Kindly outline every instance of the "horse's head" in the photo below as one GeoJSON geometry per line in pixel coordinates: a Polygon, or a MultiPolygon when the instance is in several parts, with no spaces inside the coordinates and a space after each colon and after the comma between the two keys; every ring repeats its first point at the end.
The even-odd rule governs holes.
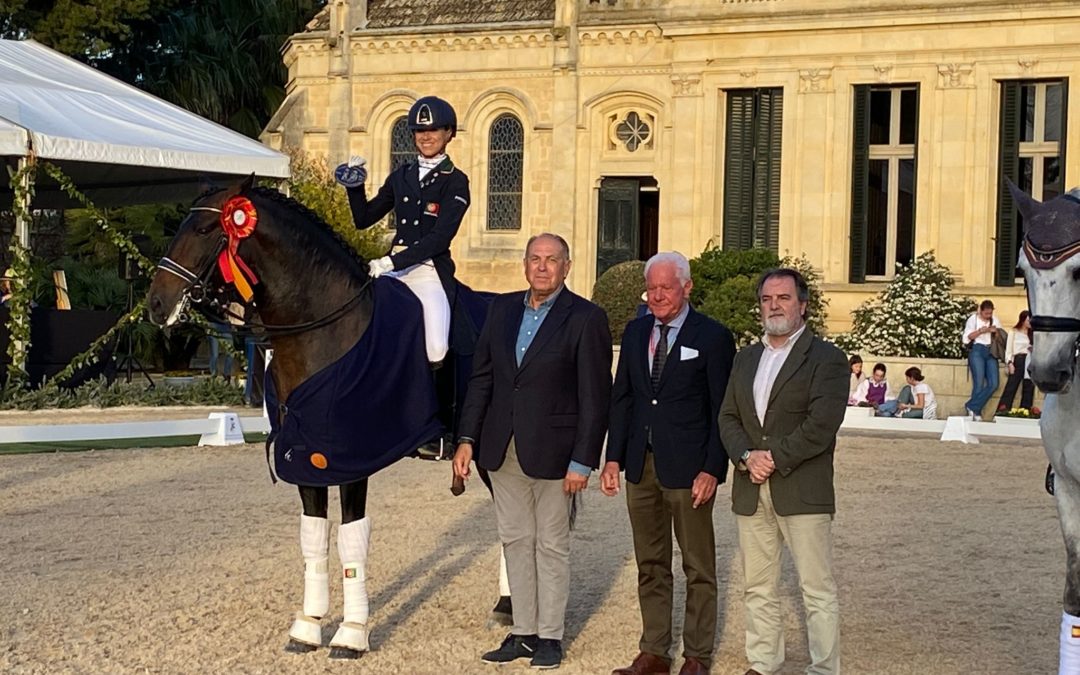
{"type": "Polygon", "coordinates": [[[226,188],[206,193],[194,202],[187,217],[183,220],[165,256],[161,259],[149,289],[148,301],[150,319],[154,324],[169,326],[180,320],[191,303],[199,304],[207,300],[207,295],[219,286],[212,283],[217,267],[217,259],[229,242],[223,222],[223,211],[230,200],[249,191],[253,183],[253,176],[226,188]]]}
{"type": "Polygon", "coordinates": [[[1029,369],[1032,379],[1043,391],[1064,393],[1069,389],[1076,371],[1077,357],[1080,352],[1080,254],[1080,193],[1078,189],[1044,203],[1036,201],[1010,182],[1009,188],[1025,223],[1025,234],[1018,264],[1024,276],[1033,331],[1040,334],[1033,344],[1029,362],[1029,369]]]}

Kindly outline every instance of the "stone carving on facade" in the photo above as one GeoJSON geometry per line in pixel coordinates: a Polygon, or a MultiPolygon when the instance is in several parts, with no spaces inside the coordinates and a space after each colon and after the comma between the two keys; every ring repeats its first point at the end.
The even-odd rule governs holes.
{"type": "Polygon", "coordinates": [[[1035,57],[1028,57],[1022,56],[1018,58],[1018,64],[1025,75],[1031,75],[1035,67],[1039,64],[1039,59],[1035,57]]]}
{"type": "Polygon", "coordinates": [[[694,74],[672,74],[670,78],[674,88],[674,94],[676,97],[687,96],[697,96],[701,94],[701,90],[700,85],[701,79],[700,75],[694,74]]]}
{"type": "Polygon", "coordinates": [[[644,111],[632,109],[609,113],[606,118],[608,134],[606,151],[622,154],[653,150],[657,120],[654,114],[644,111]]]}
{"type": "Polygon", "coordinates": [[[939,75],[938,89],[966,89],[975,87],[973,74],[974,64],[968,63],[950,63],[946,64],[939,64],[937,67],[939,75]]]}
{"type": "Polygon", "coordinates": [[[832,83],[832,68],[814,68],[812,69],[804,69],[799,71],[800,80],[799,89],[800,93],[821,93],[831,91],[832,83]]]}
{"type": "Polygon", "coordinates": [[[657,42],[660,37],[656,30],[648,28],[619,30],[607,31],[595,31],[583,32],[579,38],[582,45],[618,45],[651,44],[657,42]]]}
{"type": "Polygon", "coordinates": [[[875,64],[873,67],[876,74],[877,81],[883,83],[888,83],[892,81],[893,64],[875,64]]]}
{"type": "Polygon", "coordinates": [[[744,69],[739,71],[740,77],[744,80],[749,81],[756,78],[758,70],[751,68],[749,69],[744,69]]]}

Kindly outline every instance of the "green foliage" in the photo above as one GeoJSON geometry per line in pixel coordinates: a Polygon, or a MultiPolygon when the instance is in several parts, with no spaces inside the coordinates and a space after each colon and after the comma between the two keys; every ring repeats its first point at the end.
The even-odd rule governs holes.
{"type": "Polygon", "coordinates": [[[345,190],[336,183],[325,158],[313,155],[308,155],[298,148],[289,151],[290,158],[291,176],[286,182],[290,196],[316,213],[324,220],[366,259],[372,259],[385,255],[389,247],[390,232],[383,225],[379,224],[365,230],[359,230],[354,227],[345,190]]]}
{"type": "Polygon", "coordinates": [[[899,266],[896,275],[886,288],[874,298],[863,303],[854,311],[852,331],[837,337],[836,344],[848,352],[859,351],[881,356],[944,358],[959,358],[961,354],[960,334],[966,320],[975,310],[975,300],[970,297],[959,297],[952,294],[954,280],[948,267],[936,261],[933,250],[920,255],[910,266],[899,266]]]}
{"type": "Polygon", "coordinates": [[[286,71],[279,51],[288,37],[300,30],[324,4],[326,0],[219,0],[215,2],[182,2],[178,0],[47,0],[43,2],[0,0],[0,37],[33,38],[113,76],[249,136],[256,138],[284,98],[286,71]]]}
{"type": "Polygon", "coordinates": [[[627,323],[636,317],[638,307],[642,301],[642,295],[645,291],[644,261],[625,261],[609,268],[597,279],[592,292],[592,300],[606,311],[613,341],[617,344],[621,342],[622,335],[627,323]]]}
{"type": "Polygon", "coordinates": [[[128,405],[147,406],[204,405],[238,406],[243,405],[243,390],[237,385],[218,378],[197,378],[192,384],[185,386],[171,386],[159,383],[152,389],[148,389],[142,380],[133,380],[130,384],[117,379],[111,385],[103,378],[86,383],[75,389],[44,388],[28,391],[21,391],[0,401],[0,410],[35,410],[47,408],[71,408],[89,406],[102,408],[128,405]]]}
{"type": "Polygon", "coordinates": [[[725,250],[710,244],[698,258],[690,260],[694,288],[691,293],[691,301],[698,310],[722,323],[731,330],[739,347],[748,344],[761,335],[760,315],[757,298],[757,283],[761,273],[770,268],[789,267],[798,270],[805,277],[809,287],[809,299],[807,307],[807,323],[816,334],[825,335],[825,322],[828,302],[820,289],[821,277],[804,256],[781,258],[769,249],[725,250]]]}

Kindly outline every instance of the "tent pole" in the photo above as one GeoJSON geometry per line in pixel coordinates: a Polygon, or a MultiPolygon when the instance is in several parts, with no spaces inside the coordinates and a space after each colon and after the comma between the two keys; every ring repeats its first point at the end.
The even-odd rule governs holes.
{"type": "MultiPolygon", "coordinates": [[[[29,250],[30,246],[30,224],[28,216],[30,212],[30,203],[25,205],[25,211],[15,212],[15,234],[21,244],[25,249],[29,250]]],[[[29,194],[33,179],[30,172],[25,172],[22,177],[24,194],[29,194]]],[[[21,173],[28,166],[30,159],[27,157],[20,157],[18,163],[18,169],[21,173]]]]}

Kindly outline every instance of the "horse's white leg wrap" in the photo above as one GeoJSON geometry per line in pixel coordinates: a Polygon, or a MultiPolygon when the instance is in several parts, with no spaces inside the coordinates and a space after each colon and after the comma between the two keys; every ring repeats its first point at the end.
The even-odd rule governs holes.
{"type": "Polygon", "coordinates": [[[303,610],[305,615],[316,618],[324,617],[329,612],[329,570],[328,566],[329,544],[329,519],[301,515],[300,528],[300,543],[305,566],[305,580],[303,610]]]}
{"type": "Polygon", "coordinates": [[[369,549],[371,526],[370,519],[366,517],[340,526],[338,532],[338,548],[343,571],[343,589],[344,611],[343,621],[331,641],[331,646],[344,647],[358,651],[368,651],[368,637],[367,622],[369,614],[368,596],[366,586],[366,561],[369,549]]]}
{"type": "Polygon", "coordinates": [[[500,545],[500,559],[499,582],[499,595],[502,597],[506,597],[511,595],[507,572],[505,553],[504,549],[500,545]]]}
{"type": "Polygon", "coordinates": [[[1080,617],[1074,616],[1067,613],[1063,613],[1061,625],[1060,640],[1060,650],[1059,675],[1073,675],[1080,672],[1080,617]]]}

